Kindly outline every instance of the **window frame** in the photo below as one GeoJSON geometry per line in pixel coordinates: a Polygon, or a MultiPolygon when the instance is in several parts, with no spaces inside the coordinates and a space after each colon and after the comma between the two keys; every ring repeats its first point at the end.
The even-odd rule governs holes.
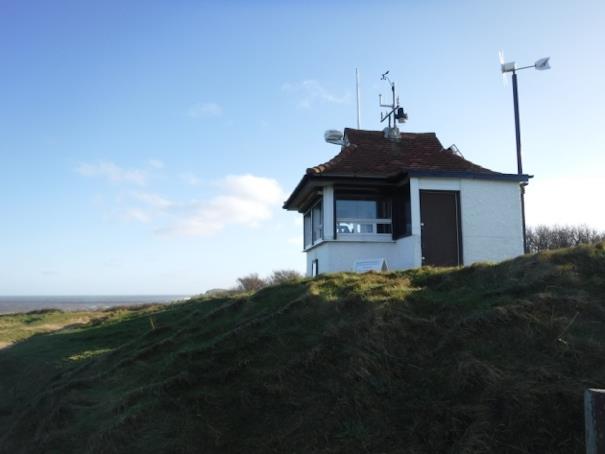
{"type": "Polygon", "coordinates": [[[312,238],[312,220],[311,211],[309,210],[303,214],[303,250],[313,245],[312,238]]]}
{"type": "Polygon", "coordinates": [[[304,212],[303,219],[303,250],[306,250],[323,241],[324,235],[324,217],[322,200],[321,198],[315,202],[304,212]],[[315,236],[316,228],[314,227],[315,213],[319,205],[319,223],[318,230],[319,234],[317,238],[315,236]],[[310,220],[309,225],[310,232],[307,232],[307,223],[305,221],[308,216],[310,220]],[[309,234],[310,243],[307,243],[307,233],[309,234]]]}
{"type": "Polygon", "coordinates": [[[334,214],[334,218],[336,235],[336,239],[343,240],[352,240],[385,241],[393,239],[393,201],[391,196],[387,194],[359,194],[342,192],[344,193],[335,193],[334,214]],[[370,201],[377,204],[387,202],[390,214],[390,218],[347,218],[338,216],[338,201],[370,201]],[[338,227],[340,223],[346,223],[364,225],[372,225],[372,232],[340,232],[338,227]],[[390,232],[378,233],[378,225],[388,225],[390,232]]]}
{"type": "Polygon", "coordinates": [[[311,208],[311,239],[313,245],[323,240],[323,211],[322,200],[317,201],[311,208]],[[316,213],[319,213],[317,217],[319,218],[318,225],[315,225],[316,219],[316,213]]]}

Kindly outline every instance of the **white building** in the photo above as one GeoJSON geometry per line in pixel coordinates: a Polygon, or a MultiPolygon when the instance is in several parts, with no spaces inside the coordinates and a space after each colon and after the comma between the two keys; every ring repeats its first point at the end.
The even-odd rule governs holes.
{"type": "Polygon", "coordinates": [[[308,169],[284,205],[286,210],[296,210],[304,216],[304,248],[307,258],[307,275],[327,272],[350,271],[378,267],[384,269],[408,269],[425,265],[442,266],[459,266],[481,261],[499,261],[523,254],[523,240],[520,186],[527,183],[529,176],[494,172],[464,159],[454,147],[444,149],[434,133],[401,133],[395,138],[387,138],[383,132],[345,129],[341,152],[328,162],[308,169]]]}

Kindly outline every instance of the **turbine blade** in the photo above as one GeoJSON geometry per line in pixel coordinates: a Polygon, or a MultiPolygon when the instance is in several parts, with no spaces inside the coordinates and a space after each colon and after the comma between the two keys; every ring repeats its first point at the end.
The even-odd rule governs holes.
{"type": "Polygon", "coordinates": [[[502,82],[504,87],[508,86],[507,85],[507,80],[506,73],[505,73],[502,71],[504,63],[505,63],[504,54],[502,50],[499,50],[498,53],[499,60],[501,73],[502,73],[502,82]]]}

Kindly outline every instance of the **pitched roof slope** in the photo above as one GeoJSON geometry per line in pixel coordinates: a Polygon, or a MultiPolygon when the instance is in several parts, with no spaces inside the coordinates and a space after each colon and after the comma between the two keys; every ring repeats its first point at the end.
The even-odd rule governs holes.
{"type": "Polygon", "coordinates": [[[383,131],[372,131],[348,129],[344,131],[350,145],[342,148],[340,153],[327,162],[308,169],[306,173],[310,175],[323,176],[362,176],[389,177],[411,171],[462,172],[467,172],[478,174],[498,175],[499,173],[477,165],[444,148],[434,133],[400,133],[400,139],[385,139],[383,131]]]}

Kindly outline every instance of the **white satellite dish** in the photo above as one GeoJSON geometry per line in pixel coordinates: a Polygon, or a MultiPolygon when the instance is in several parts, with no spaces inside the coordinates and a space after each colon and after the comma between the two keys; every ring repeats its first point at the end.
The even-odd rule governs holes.
{"type": "Polygon", "coordinates": [[[345,145],[345,142],[343,132],[342,132],[338,130],[327,130],[324,134],[324,140],[328,143],[339,145],[345,145]]]}

